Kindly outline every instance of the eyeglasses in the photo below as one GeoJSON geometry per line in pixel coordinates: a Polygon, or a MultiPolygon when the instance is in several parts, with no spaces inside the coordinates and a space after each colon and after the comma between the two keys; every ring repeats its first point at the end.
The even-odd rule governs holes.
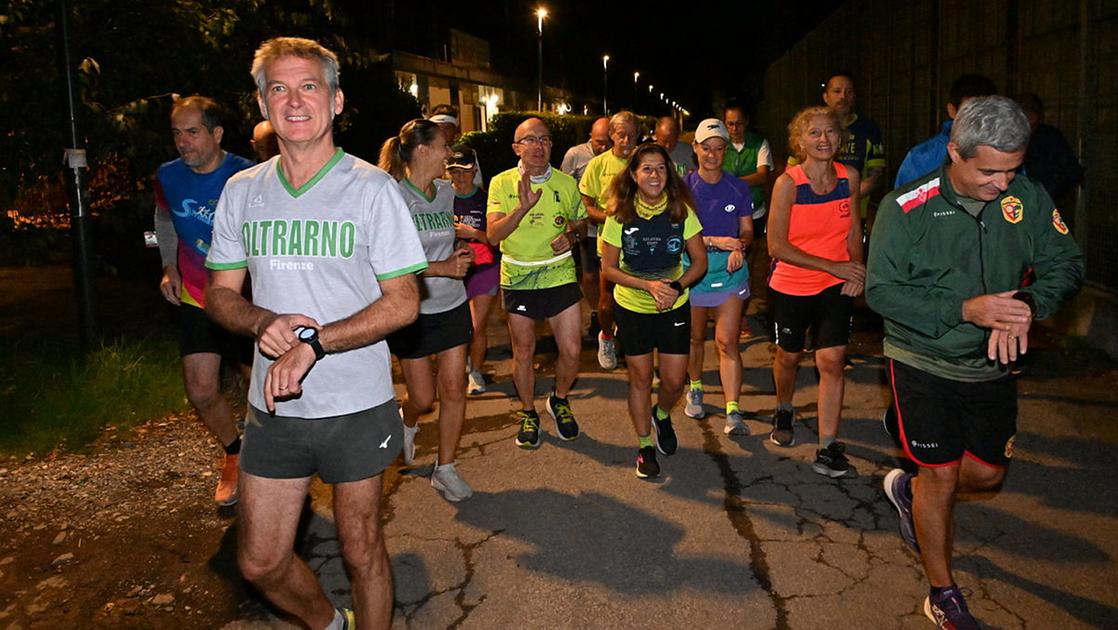
{"type": "Polygon", "coordinates": [[[552,145],[552,138],[549,136],[526,136],[514,142],[516,144],[527,147],[534,147],[538,145],[552,145]]]}

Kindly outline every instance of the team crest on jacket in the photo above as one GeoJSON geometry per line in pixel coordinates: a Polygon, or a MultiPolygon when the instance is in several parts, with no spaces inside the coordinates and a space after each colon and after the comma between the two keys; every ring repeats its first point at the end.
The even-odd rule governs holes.
{"type": "Polygon", "coordinates": [[[1054,227],[1060,234],[1065,235],[1069,234],[1069,229],[1062,219],[1060,214],[1057,209],[1054,208],[1052,212],[1052,223],[1054,227]]]}
{"type": "Polygon", "coordinates": [[[1019,223],[1023,217],[1023,207],[1020,199],[1014,196],[1007,196],[1001,200],[1001,210],[1006,221],[1012,224],[1019,223]]]}

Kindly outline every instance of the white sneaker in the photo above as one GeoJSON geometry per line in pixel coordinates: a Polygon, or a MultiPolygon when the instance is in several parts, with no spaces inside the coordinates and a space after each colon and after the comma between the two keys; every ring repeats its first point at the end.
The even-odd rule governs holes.
{"type": "Polygon", "coordinates": [[[440,466],[437,461],[431,477],[431,486],[442,493],[445,499],[452,502],[464,501],[472,496],[472,489],[458,474],[455,463],[440,466]]]}
{"type": "Polygon", "coordinates": [[[468,384],[467,391],[468,395],[477,395],[486,392],[485,378],[478,370],[473,370],[468,373],[468,384]]]}
{"type": "MultiPolygon", "coordinates": [[[[403,426],[404,439],[403,450],[404,463],[409,465],[413,463],[415,456],[415,437],[419,430],[418,424],[414,427],[408,427],[405,423],[403,426]]],[[[401,421],[403,421],[403,414],[402,409],[400,411],[401,421]]]]}
{"type": "Polygon", "coordinates": [[[689,389],[686,395],[687,399],[684,410],[684,414],[688,417],[694,419],[702,419],[705,415],[705,411],[703,407],[703,390],[699,389],[689,389]]]}
{"type": "Polygon", "coordinates": [[[615,340],[611,339],[607,340],[602,332],[599,332],[598,337],[599,348],[598,351],[598,361],[601,368],[607,370],[612,370],[617,367],[616,344],[615,340]]]}

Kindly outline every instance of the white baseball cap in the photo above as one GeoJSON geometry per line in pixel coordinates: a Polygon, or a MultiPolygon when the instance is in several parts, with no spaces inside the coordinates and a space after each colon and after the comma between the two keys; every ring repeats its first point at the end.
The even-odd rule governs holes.
{"type": "Polygon", "coordinates": [[[711,138],[718,137],[728,142],[730,141],[730,136],[725,126],[722,121],[716,118],[709,118],[700,122],[697,127],[694,136],[694,141],[699,144],[711,138]]]}

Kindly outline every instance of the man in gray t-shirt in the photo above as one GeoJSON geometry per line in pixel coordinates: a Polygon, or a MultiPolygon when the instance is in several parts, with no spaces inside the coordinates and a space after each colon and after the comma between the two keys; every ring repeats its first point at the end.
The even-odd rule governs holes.
{"type": "Polygon", "coordinates": [[[394,180],[381,170],[334,147],[332,122],[343,106],[336,55],[311,40],[282,37],[268,40],[257,50],[252,69],[262,113],[273,124],[281,154],[230,179],[216,208],[213,240],[205,265],[212,271],[206,292],[207,315],[230,330],[254,336],[258,343],[249,398],[250,408],[241,455],[241,517],[239,521],[238,561],[243,574],[275,604],[313,628],[338,627],[356,621],[361,628],[389,627],[393,608],[391,568],[379,528],[383,469],[398,455],[403,439],[391,381],[391,367],[385,336],[416,319],[420,294],[415,274],[428,266],[411,218],[394,180]],[[306,565],[294,553],[294,538],[310,479],[315,475],[334,486],[334,512],[345,563],[361,580],[353,580],[355,611],[334,609],[306,565]],[[247,273],[251,273],[253,304],[240,295],[247,273]]]}

